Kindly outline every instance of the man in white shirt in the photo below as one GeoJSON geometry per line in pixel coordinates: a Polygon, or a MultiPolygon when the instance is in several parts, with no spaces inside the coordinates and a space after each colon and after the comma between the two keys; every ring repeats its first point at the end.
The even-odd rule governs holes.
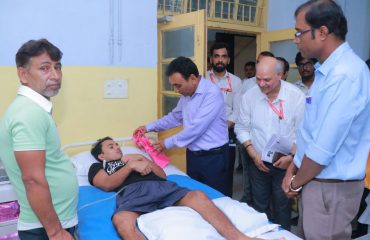
{"type": "Polygon", "coordinates": [[[286,169],[292,161],[295,150],[294,143],[291,148],[291,154],[280,157],[273,163],[266,162],[262,157],[262,151],[273,134],[283,136],[294,142],[295,138],[295,132],[301,120],[303,114],[305,97],[303,93],[291,84],[280,79],[283,73],[282,65],[278,63],[278,60],[272,57],[263,57],[256,66],[256,81],[257,85],[250,89],[247,93],[243,95],[238,119],[235,126],[235,130],[238,140],[243,144],[254,164],[250,164],[250,170],[252,181],[253,203],[254,208],[261,212],[269,213],[269,204],[271,199],[273,199],[274,221],[282,226],[286,229],[290,230],[290,202],[280,187],[285,174],[286,169]]]}
{"type": "Polygon", "coordinates": [[[311,86],[314,81],[315,76],[314,75],[314,70],[315,72],[314,64],[318,61],[314,58],[309,58],[311,59],[304,58],[301,54],[301,52],[297,52],[295,59],[295,62],[298,68],[299,73],[301,77],[301,79],[294,83],[298,88],[299,88],[307,95],[309,90],[311,86]]]}
{"type": "MultiPolygon", "coordinates": [[[[254,86],[256,85],[256,77],[254,76],[250,78],[247,78],[243,79],[242,83],[242,87],[240,91],[240,97],[248,90],[254,86]]],[[[268,51],[264,51],[260,53],[257,58],[257,64],[258,64],[260,60],[264,57],[274,57],[274,54],[268,51]]]]}
{"type": "MultiPolygon", "coordinates": [[[[236,148],[238,161],[241,162],[243,169],[243,193],[242,197],[240,201],[248,203],[250,206],[252,203],[252,193],[250,179],[250,170],[249,172],[251,161],[250,157],[248,154],[243,145],[238,144],[236,148]]],[[[255,63],[254,66],[254,74],[252,77],[248,78],[244,78],[242,81],[242,88],[236,101],[237,105],[237,112],[239,112],[239,106],[242,100],[242,96],[250,89],[254,86],[256,85],[255,68],[255,63]]],[[[268,51],[263,51],[258,55],[257,59],[257,63],[264,57],[268,56],[269,57],[274,57],[273,53],[272,53],[268,51]]]]}
{"type": "MultiPolygon", "coordinates": [[[[235,100],[238,95],[241,88],[241,82],[240,78],[227,71],[226,67],[227,67],[230,62],[230,50],[229,46],[225,43],[221,42],[217,42],[211,46],[210,51],[210,58],[211,70],[207,72],[206,77],[208,79],[215,84],[220,87],[224,97],[226,114],[227,123],[229,131],[229,138],[231,143],[235,142],[234,126],[237,115],[237,109],[235,100]]],[[[228,173],[228,187],[228,192],[226,195],[232,197],[233,174],[235,158],[235,147],[229,147],[230,154],[228,166],[226,170],[228,173]]]]}
{"type": "Polygon", "coordinates": [[[239,93],[241,86],[241,79],[229,72],[226,69],[230,62],[230,50],[229,46],[225,43],[221,42],[216,42],[210,49],[210,58],[211,70],[206,73],[206,78],[210,80],[215,84],[220,87],[224,97],[226,110],[226,115],[228,123],[228,127],[230,128],[234,127],[236,115],[234,104],[235,106],[235,96],[239,93]]]}

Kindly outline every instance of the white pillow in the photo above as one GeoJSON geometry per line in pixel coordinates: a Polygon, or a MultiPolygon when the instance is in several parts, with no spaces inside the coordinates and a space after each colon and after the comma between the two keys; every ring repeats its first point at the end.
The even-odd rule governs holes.
{"type": "MultiPolygon", "coordinates": [[[[70,158],[76,170],[76,171],[77,176],[87,176],[88,174],[89,169],[92,164],[97,162],[97,160],[91,155],[90,151],[85,151],[75,155],[70,158]]],[[[139,154],[143,155],[149,159],[151,159],[147,153],[140,150],[140,149],[133,147],[127,147],[125,146],[121,148],[123,154],[139,154]]]]}

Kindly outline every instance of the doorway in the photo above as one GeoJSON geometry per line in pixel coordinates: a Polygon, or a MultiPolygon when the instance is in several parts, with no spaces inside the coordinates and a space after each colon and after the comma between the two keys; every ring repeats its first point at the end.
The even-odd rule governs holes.
{"type": "Polygon", "coordinates": [[[230,63],[228,67],[227,66],[227,71],[237,76],[242,79],[246,78],[245,77],[244,72],[244,64],[249,61],[256,61],[256,36],[251,34],[232,32],[208,29],[207,34],[207,54],[209,57],[209,50],[213,43],[218,41],[227,43],[230,47],[230,63]]]}

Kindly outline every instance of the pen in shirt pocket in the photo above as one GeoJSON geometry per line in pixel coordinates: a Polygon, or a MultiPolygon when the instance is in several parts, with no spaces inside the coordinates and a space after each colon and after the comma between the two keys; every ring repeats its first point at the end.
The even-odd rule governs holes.
{"type": "Polygon", "coordinates": [[[312,98],[311,96],[306,96],[306,102],[307,104],[311,104],[312,98]]]}

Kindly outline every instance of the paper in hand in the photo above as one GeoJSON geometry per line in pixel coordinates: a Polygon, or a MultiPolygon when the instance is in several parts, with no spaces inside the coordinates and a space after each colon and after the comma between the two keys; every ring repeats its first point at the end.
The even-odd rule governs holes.
{"type": "Polygon", "coordinates": [[[262,160],[271,163],[273,163],[279,159],[283,156],[288,155],[291,151],[293,143],[293,141],[286,137],[281,135],[273,134],[268,142],[265,147],[262,153],[262,160]]]}

